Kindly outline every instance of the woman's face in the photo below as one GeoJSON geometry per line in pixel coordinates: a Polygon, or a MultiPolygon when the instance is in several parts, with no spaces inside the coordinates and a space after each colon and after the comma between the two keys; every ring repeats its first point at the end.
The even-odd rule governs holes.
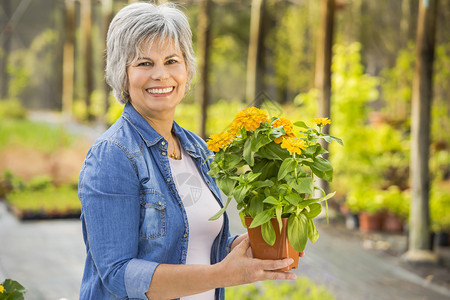
{"type": "Polygon", "coordinates": [[[139,113],[145,117],[162,117],[162,113],[174,113],[175,107],[179,104],[185,93],[187,78],[187,69],[182,52],[170,44],[174,43],[160,43],[156,39],[150,47],[145,47],[142,52],[141,56],[127,68],[128,80],[128,90],[131,99],[131,103],[139,113]]]}

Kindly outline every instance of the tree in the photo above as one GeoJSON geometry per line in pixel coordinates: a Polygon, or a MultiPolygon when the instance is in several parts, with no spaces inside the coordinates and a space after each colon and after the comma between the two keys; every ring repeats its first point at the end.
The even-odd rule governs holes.
{"type": "Polygon", "coordinates": [[[201,108],[200,129],[200,133],[201,137],[206,138],[206,130],[207,110],[210,102],[209,83],[210,48],[211,40],[211,10],[212,0],[203,0],[200,4],[200,11],[198,17],[198,64],[200,72],[200,79],[198,83],[198,97],[201,108]]]}
{"type": "Polygon", "coordinates": [[[411,160],[410,164],[411,174],[411,197],[412,199],[410,217],[409,246],[408,251],[404,257],[409,261],[416,262],[418,261],[437,262],[437,258],[429,250],[430,239],[429,228],[429,191],[430,187],[429,164],[430,130],[430,120],[432,96],[434,51],[435,47],[436,19],[438,0],[424,0],[419,2],[419,14],[416,43],[416,60],[412,99],[411,138],[411,160]]]}
{"type": "Polygon", "coordinates": [[[264,34],[263,25],[265,6],[265,0],[252,0],[251,10],[250,31],[250,36],[248,52],[246,94],[246,99],[248,103],[252,103],[254,100],[256,107],[262,103],[258,103],[257,95],[262,91],[262,80],[264,71],[263,58],[263,52],[264,48],[263,41],[264,34]]]}
{"type": "Polygon", "coordinates": [[[9,19],[11,15],[11,5],[10,0],[5,0],[0,8],[2,16],[1,29],[2,27],[1,34],[0,65],[0,99],[5,99],[8,95],[8,81],[7,66],[10,49],[12,35],[13,29],[11,23],[9,19]]]}
{"type": "MultiPolygon", "coordinates": [[[[320,17],[320,24],[317,43],[317,51],[315,73],[315,86],[318,93],[318,115],[321,117],[325,117],[330,118],[331,80],[331,65],[332,55],[333,35],[335,8],[335,0],[321,0],[320,17]]],[[[319,179],[318,184],[325,192],[328,188],[328,185],[327,181],[319,179]]],[[[324,127],[324,134],[329,134],[329,127],[328,126],[324,127]]],[[[322,147],[327,150],[328,148],[328,143],[322,143],[322,147]]]]}
{"type": "MultiPolygon", "coordinates": [[[[111,22],[113,18],[113,5],[114,0],[102,0],[102,10],[103,32],[103,43],[105,50],[106,48],[106,41],[108,29],[111,22]]],[[[111,90],[109,86],[106,82],[107,81],[103,80],[103,87],[105,96],[104,97],[105,107],[105,111],[108,111],[109,105],[109,100],[110,90],[111,90]]],[[[107,68],[106,67],[106,61],[107,60],[103,59],[103,69],[107,68]]]]}
{"type": "Polygon", "coordinates": [[[74,0],[66,0],[64,9],[65,13],[64,32],[63,57],[63,64],[62,97],[62,109],[63,113],[69,116],[72,114],[73,97],[74,85],[75,47],[75,4],[74,0]]]}
{"type": "Polygon", "coordinates": [[[91,36],[92,24],[92,6],[91,0],[81,0],[81,26],[83,45],[83,59],[84,63],[83,67],[84,73],[83,79],[84,77],[84,97],[86,105],[87,117],[88,120],[92,120],[93,116],[91,110],[91,95],[93,91],[93,71],[92,64],[93,66],[92,51],[92,40],[91,36]]]}

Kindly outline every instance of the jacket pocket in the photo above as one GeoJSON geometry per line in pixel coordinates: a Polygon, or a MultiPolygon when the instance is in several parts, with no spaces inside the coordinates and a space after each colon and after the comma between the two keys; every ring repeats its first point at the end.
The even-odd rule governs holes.
{"type": "Polygon", "coordinates": [[[166,202],[163,194],[151,189],[148,189],[141,191],[140,200],[141,209],[140,214],[140,238],[149,240],[164,236],[166,233],[166,202]]]}

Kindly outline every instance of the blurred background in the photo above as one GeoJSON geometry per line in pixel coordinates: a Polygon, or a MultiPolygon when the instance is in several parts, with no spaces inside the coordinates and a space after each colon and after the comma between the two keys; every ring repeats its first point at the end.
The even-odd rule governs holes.
{"type": "MultiPolygon", "coordinates": [[[[434,0],[193,0],[177,2],[188,17],[192,28],[198,64],[198,74],[189,92],[176,111],[176,122],[205,138],[226,128],[238,110],[252,105],[261,106],[271,114],[308,122],[315,116],[331,117],[330,133],[343,139],[345,146],[330,144],[329,157],[335,170],[334,181],[325,188],[338,193],[330,202],[332,222],[345,225],[349,234],[386,233],[402,240],[403,246],[393,252],[399,255],[425,252],[417,261],[444,262],[442,249],[448,249],[450,226],[450,55],[450,2],[434,0]],[[379,222],[367,228],[366,215],[379,222]]],[[[116,0],[0,0],[0,202],[19,220],[78,218],[80,209],[76,188],[78,173],[87,150],[97,136],[120,116],[122,108],[115,100],[104,80],[104,52],[106,31],[114,14],[130,1],[116,0]]],[[[405,256],[414,261],[415,255],[405,256]]]]}

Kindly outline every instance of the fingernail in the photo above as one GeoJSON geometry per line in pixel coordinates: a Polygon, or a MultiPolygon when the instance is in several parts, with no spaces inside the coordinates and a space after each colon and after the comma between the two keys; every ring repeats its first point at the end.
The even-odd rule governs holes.
{"type": "Polygon", "coordinates": [[[295,261],[291,258],[290,257],[288,261],[289,263],[290,264],[291,264],[295,261]]]}

